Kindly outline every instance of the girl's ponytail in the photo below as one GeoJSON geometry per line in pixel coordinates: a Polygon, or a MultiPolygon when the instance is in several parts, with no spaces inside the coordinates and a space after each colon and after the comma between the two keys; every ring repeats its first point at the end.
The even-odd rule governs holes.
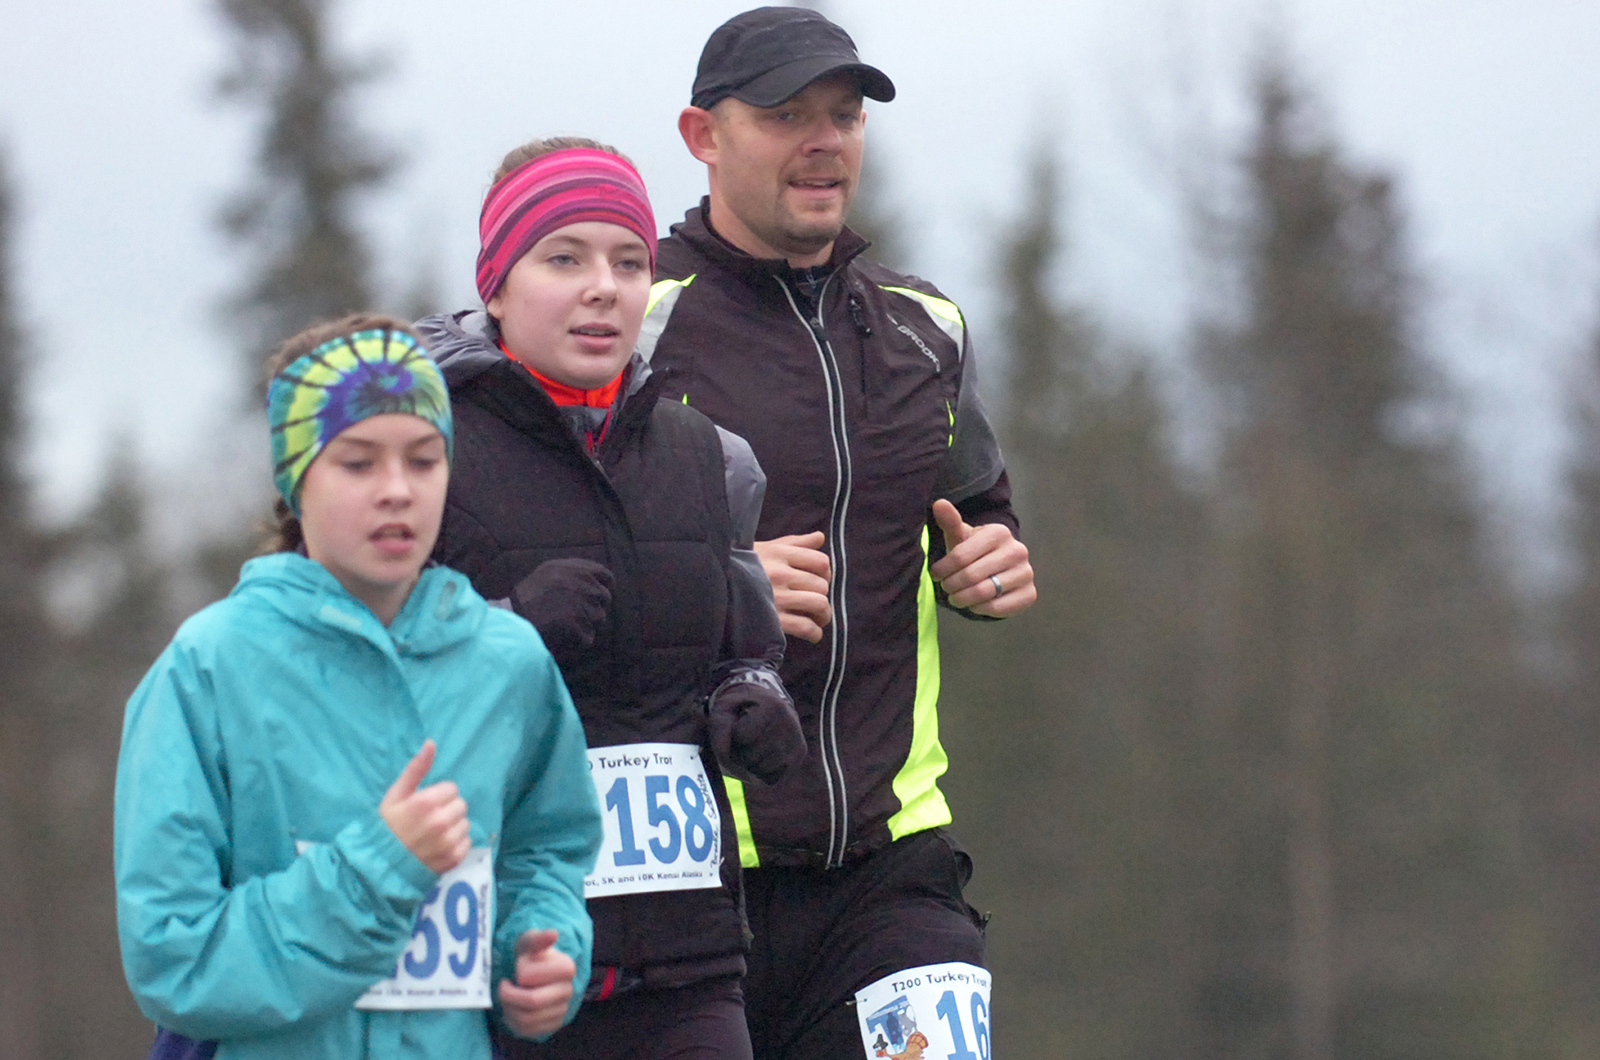
{"type": "Polygon", "coordinates": [[[259,554],[263,555],[282,552],[293,552],[302,550],[304,542],[303,532],[300,520],[293,514],[285,500],[280,497],[275,500],[273,513],[277,523],[269,529],[269,535],[261,546],[259,554]]]}

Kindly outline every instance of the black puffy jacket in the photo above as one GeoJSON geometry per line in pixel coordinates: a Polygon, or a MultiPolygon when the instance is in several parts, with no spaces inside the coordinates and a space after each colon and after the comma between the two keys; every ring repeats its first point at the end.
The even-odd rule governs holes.
{"type": "MultiPolygon", "coordinates": [[[[483,313],[427,318],[417,327],[450,382],[456,439],[451,481],[435,559],[464,572],[487,599],[508,598],[519,581],[545,560],[576,556],[608,567],[614,578],[610,608],[592,647],[563,662],[563,672],[592,748],[646,742],[708,744],[704,698],[731,666],[777,661],[783,645],[765,578],[732,561],[737,537],[730,510],[725,444],[724,437],[704,416],[678,403],[656,400],[664,380],[639,364],[593,457],[536,380],[494,347],[483,313]]],[[[592,898],[588,904],[595,923],[594,963],[642,975],[649,985],[666,985],[742,970],[746,943],[732,815],[719,779],[714,754],[701,752],[722,812],[723,887],[592,898]]]]}

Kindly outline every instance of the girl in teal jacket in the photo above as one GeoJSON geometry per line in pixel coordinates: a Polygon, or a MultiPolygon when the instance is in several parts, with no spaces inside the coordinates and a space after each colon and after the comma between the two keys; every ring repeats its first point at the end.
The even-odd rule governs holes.
{"type": "Polygon", "coordinates": [[[591,928],[581,889],[602,837],[579,721],[556,667],[531,626],[508,612],[488,607],[458,572],[426,564],[442,511],[451,438],[450,409],[442,380],[403,326],[378,318],[354,318],[296,337],[269,391],[277,480],[299,547],[248,562],[233,593],[185,622],[129,701],[117,777],[115,858],[119,926],[126,977],[143,1012],[169,1031],[218,1042],[218,1058],[490,1057],[485,1009],[496,1001],[506,1026],[529,1037],[554,1030],[574,1014],[590,967],[591,928]]]}

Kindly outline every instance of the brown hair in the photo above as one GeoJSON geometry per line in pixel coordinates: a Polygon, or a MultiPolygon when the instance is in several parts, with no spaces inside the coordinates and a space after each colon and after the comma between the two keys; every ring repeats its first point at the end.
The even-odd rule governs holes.
{"type": "Polygon", "coordinates": [[[632,160],[616,148],[589,138],[572,136],[558,136],[549,138],[533,140],[511,150],[503,157],[492,178],[491,189],[517,168],[530,161],[556,151],[581,148],[599,151],[618,157],[632,165],[632,160]]]}
{"type": "MultiPolygon", "coordinates": [[[[343,336],[370,330],[385,330],[403,333],[421,341],[407,322],[385,314],[363,312],[348,315],[337,320],[320,322],[311,325],[280,343],[265,360],[263,386],[267,386],[284,368],[323,344],[343,336]]],[[[284,499],[280,497],[275,500],[273,511],[274,521],[265,528],[268,535],[259,548],[258,555],[299,550],[305,542],[301,522],[292,512],[284,499]]]]}

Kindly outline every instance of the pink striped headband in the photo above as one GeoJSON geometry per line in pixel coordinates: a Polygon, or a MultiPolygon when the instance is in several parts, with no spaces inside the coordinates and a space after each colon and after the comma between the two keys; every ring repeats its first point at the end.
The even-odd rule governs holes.
{"type": "Polygon", "coordinates": [[[511,171],[488,192],[480,217],[480,248],[476,277],[478,291],[486,303],[494,296],[517,261],[541,238],[562,227],[587,220],[617,224],[637,234],[648,249],[652,272],[655,260],[656,226],[643,181],[634,167],[619,156],[587,148],[569,148],[539,156],[511,171]]]}

